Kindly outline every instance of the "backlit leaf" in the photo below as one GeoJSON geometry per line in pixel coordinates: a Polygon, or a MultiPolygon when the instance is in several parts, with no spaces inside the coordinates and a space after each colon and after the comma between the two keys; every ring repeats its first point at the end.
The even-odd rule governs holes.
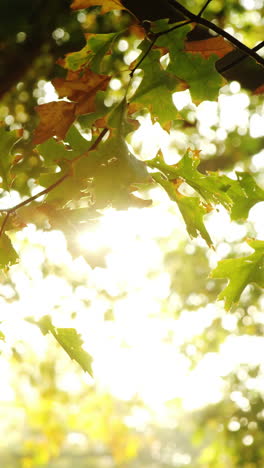
{"type": "Polygon", "coordinates": [[[191,238],[192,237],[197,237],[200,235],[206,242],[209,247],[212,247],[213,243],[203,221],[203,217],[209,212],[207,206],[200,202],[199,198],[195,197],[188,197],[184,196],[177,191],[177,187],[171,182],[167,180],[159,173],[152,174],[153,179],[161,185],[166,191],[171,199],[176,202],[178,206],[186,225],[187,230],[191,238]]]}
{"type": "Polygon", "coordinates": [[[120,10],[125,9],[125,8],[119,0],[74,0],[72,4],[71,3],[71,8],[74,10],[79,9],[83,9],[88,8],[94,6],[102,6],[101,12],[104,13],[114,10],[120,10]]]}
{"type": "MultiPolygon", "coordinates": [[[[215,68],[215,62],[218,58],[216,53],[208,58],[203,57],[200,52],[196,54],[190,53],[186,53],[186,48],[192,43],[184,42],[186,35],[190,30],[190,26],[187,25],[163,35],[157,40],[156,45],[159,47],[163,47],[169,51],[170,60],[167,71],[172,73],[180,79],[186,82],[189,87],[192,98],[196,101],[209,100],[217,99],[220,86],[222,86],[223,80],[215,68]]],[[[166,30],[165,25],[160,22],[156,22],[158,30],[166,30]]]]}
{"type": "Polygon", "coordinates": [[[74,110],[76,115],[90,113],[95,111],[95,99],[97,91],[106,89],[111,78],[110,76],[104,75],[100,75],[88,69],[87,69],[81,73],[75,72],[68,72],[66,79],[62,78],[55,78],[52,82],[60,98],[61,97],[66,97],[76,103],[74,110]]]}
{"type": "Polygon", "coordinates": [[[14,157],[12,154],[12,149],[15,144],[19,139],[17,131],[8,131],[2,126],[0,126],[0,176],[2,179],[0,186],[7,191],[10,187],[11,178],[10,177],[10,171],[14,157]]]}
{"type": "Polygon", "coordinates": [[[19,257],[18,257],[17,253],[13,247],[10,238],[4,233],[3,232],[0,238],[0,268],[7,268],[12,265],[16,263],[17,263],[19,257]]]}
{"type": "Polygon", "coordinates": [[[83,341],[80,336],[78,332],[73,328],[62,328],[54,327],[49,316],[45,316],[37,323],[41,330],[44,335],[50,332],[65,351],[69,355],[71,359],[76,361],[82,368],[86,372],[92,375],[92,370],[91,366],[92,360],[91,356],[82,348],[83,341]]]}
{"type": "Polygon", "coordinates": [[[192,98],[196,102],[200,102],[204,100],[217,100],[220,88],[223,84],[223,77],[215,70],[215,63],[217,58],[216,54],[205,59],[201,54],[193,54],[182,51],[178,51],[174,53],[172,50],[171,57],[171,61],[168,66],[168,70],[175,74],[179,78],[183,80],[188,84],[192,98]]]}
{"type": "Polygon", "coordinates": [[[148,162],[149,166],[158,169],[166,175],[169,180],[173,180],[180,178],[187,183],[209,204],[222,204],[231,214],[232,219],[234,220],[247,218],[249,209],[257,203],[264,200],[264,191],[258,186],[253,178],[250,174],[237,172],[237,180],[232,179],[223,174],[222,175],[217,172],[211,172],[203,175],[198,169],[200,162],[198,154],[194,151],[188,150],[181,160],[177,164],[170,166],[165,163],[163,159],[159,156],[148,162]]]}
{"type": "Polygon", "coordinates": [[[102,72],[103,60],[104,57],[108,52],[111,48],[114,42],[120,34],[120,32],[116,33],[100,34],[94,34],[90,33],[86,34],[86,45],[79,51],[70,53],[66,55],[64,67],[75,72],[84,66],[89,66],[89,70],[90,69],[96,72],[102,72]]]}
{"type": "MultiPolygon", "coordinates": [[[[144,73],[143,79],[135,93],[129,101],[133,103],[138,103],[149,109],[154,117],[157,117],[161,125],[162,125],[169,121],[176,119],[178,113],[172,99],[172,94],[180,83],[177,77],[163,69],[160,63],[160,50],[151,50],[146,57],[140,66],[144,73]]],[[[149,46],[149,41],[144,41],[140,46],[143,55],[149,46]]],[[[138,61],[140,60],[141,56],[139,56],[138,61]]]]}
{"type": "Polygon", "coordinates": [[[248,244],[256,251],[252,254],[245,257],[233,259],[226,259],[219,262],[217,267],[212,271],[211,276],[213,278],[228,278],[229,280],[228,284],[220,294],[218,297],[219,300],[224,300],[226,309],[230,309],[233,304],[237,303],[243,291],[247,285],[253,283],[263,288],[264,286],[264,241],[260,240],[248,240],[248,244]]]}
{"type": "Polygon", "coordinates": [[[38,153],[43,157],[46,165],[59,165],[60,161],[71,160],[78,156],[88,149],[91,143],[82,137],[80,133],[75,126],[71,126],[65,137],[66,146],[63,142],[59,142],[52,138],[37,146],[38,153]]]}
{"type": "Polygon", "coordinates": [[[42,143],[53,136],[56,136],[60,139],[64,139],[67,132],[69,128],[75,120],[75,112],[76,104],[72,102],[60,101],[56,102],[52,102],[40,105],[36,107],[36,111],[37,111],[40,117],[40,122],[35,130],[33,142],[36,144],[42,143]]]}

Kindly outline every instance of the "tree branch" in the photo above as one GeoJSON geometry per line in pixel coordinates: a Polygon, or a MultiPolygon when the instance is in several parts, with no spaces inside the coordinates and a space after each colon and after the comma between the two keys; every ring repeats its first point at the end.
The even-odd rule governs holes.
{"type": "Polygon", "coordinates": [[[194,14],[188,10],[182,5],[175,0],[169,0],[169,3],[173,6],[187,18],[188,18],[193,22],[200,24],[207,27],[226,39],[247,55],[251,57],[262,66],[264,67],[264,59],[256,53],[255,49],[251,49],[242,43],[226,31],[219,27],[213,23],[199,16],[194,14]]]}

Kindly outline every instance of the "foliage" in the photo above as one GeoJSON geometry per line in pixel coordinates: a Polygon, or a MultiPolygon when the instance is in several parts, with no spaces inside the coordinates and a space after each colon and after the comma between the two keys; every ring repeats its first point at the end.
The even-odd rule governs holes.
{"type": "MultiPolygon", "coordinates": [[[[82,253],[74,240],[75,233],[95,226],[108,209],[127,210],[133,207],[145,209],[156,202],[150,198],[159,186],[179,210],[189,236],[208,248],[208,259],[217,246],[207,220],[221,208],[230,215],[230,222],[247,223],[251,209],[264,200],[260,174],[250,163],[250,156],[261,150],[263,140],[243,134],[239,137],[231,132],[224,146],[220,139],[215,143],[217,155],[210,157],[203,149],[203,133],[197,135],[191,107],[179,110],[173,100],[188,88],[193,106],[220,100],[223,86],[234,80],[245,88],[251,107],[260,109],[263,87],[263,58],[256,53],[260,46],[255,44],[261,37],[257,28],[244,27],[242,34],[248,29],[248,41],[240,42],[226,32],[223,20],[235,27],[244,16],[236,4],[229,8],[224,2],[210,2],[205,12],[199,1],[200,12],[193,14],[189,3],[165,2],[152,8],[148,3],[116,0],[74,0],[70,8],[84,15],[84,33],[82,39],[70,41],[67,50],[61,50],[58,35],[56,57],[64,53],[52,70],[52,83],[58,95],[57,101],[37,103],[34,115],[29,111],[30,119],[25,118],[25,105],[20,103],[17,113],[21,118],[19,126],[11,125],[7,118],[0,128],[1,225],[0,230],[0,266],[4,273],[19,261],[14,234],[31,224],[43,230],[60,229],[66,237],[71,254],[75,257],[82,253]],[[140,151],[133,142],[147,114],[154,125],[171,137],[179,130],[186,136],[186,145],[176,141],[172,158],[167,158],[161,143],[153,157],[140,158],[140,151]],[[11,206],[4,203],[15,191],[18,201],[11,206]]],[[[183,260],[191,285],[186,285],[186,279],[175,259],[170,267],[182,288],[183,302],[195,294],[193,281],[211,285],[204,302],[215,299],[224,300],[226,309],[235,312],[243,291],[253,284],[256,298],[264,284],[264,240],[254,238],[254,231],[247,243],[255,252],[245,256],[230,242],[230,256],[213,266],[209,281],[205,277],[209,272],[209,265],[197,255],[194,259],[183,260]],[[216,278],[229,280],[220,294],[216,278]]],[[[138,434],[130,434],[125,422],[115,421],[111,400],[104,396],[108,413],[100,416],[98,424],[84,421],[91,429],[90,437],[101,438],[118,465],[136,456],[140,446],[138,434]]],[[[47,313],[36,324],[44,335],[51,335],[67,354],[91,375],[91,357],[83,348],[80,333],[75,328],[57,327],[47,313]]],[[[215,460],[218,447],[201,455],[201,463],[209,467],[215,460]]],[[[63,426],[54,429],[60,440],[50,447],[50,457],[54,456],[64,437],[63,426]]],[[[216,350],[222,339],[208,333],[207,349],[216,350]]],[[[30,73],[22,84],[17,82],[17,90],[23,95],[23,86],[33,87],[30,73]]],[[[100,411],[100,402],[95,398],[95,408],[86,408],[95,419],[100,411]]],[[[69,426],[72,430],[78,428],[73,409],[69,426]]],[[[13,91],[3,99],[2,113],[8,101],[13,91]]],[[[37,49],[44,63],[45,49],[37,49]]],[[[231,449],[229,456],[224,463],[228,464],[233,457],[231,449]]],[[[35,455],[36,466],[44,462],[35,455]]],[[[52,439],[52,430],[47,436],[48,444],[52,439]]],[[[46,77],[51,75],[49,60],[46,77]]],[[[79,28],[71,26],[73,32],[79,28]]],[[[29,107],[35,104],[32,99],[29,107]]]]}

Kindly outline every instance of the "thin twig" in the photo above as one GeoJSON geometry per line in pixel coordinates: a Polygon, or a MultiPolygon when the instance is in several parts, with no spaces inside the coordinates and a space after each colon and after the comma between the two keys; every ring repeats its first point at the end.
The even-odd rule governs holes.
{"type": "Polygon", "coordinates": [[[206,2],[199,12],[197,16],[200,17],[203,13],[209,4],[212,0],[207,0],[206,2]]]}
{"type": "Polygon", "coordinates": [[[193,22],[199,24],[203,25],[212,30],[221,36],[225,38],[243,52],[249,56],[255,59],[258,63],[264,67],[264,59],[260,56],[254,50],[248,47],[226,31],[219,27],[213,23],[199,16],[194,14],[188,10],[182,5],[175,0],[169,0],[169,3],[176,9],[193,22]]]}
{"type": "Polygon", "coordinates": [[[72,164],[73,164],[83,158],[87,157],[90,152],[96,149],[99,144],[108,131],[108,128],[104,128],[89,149],[83,153],[81,155],[77,156],[70,161],[71,163],[72,164]]]}
{"type": "Polygon", "coordinates": [[[132,69],[130,73],[130,77],[132,78],[135,72],[140,66],[153,47],[155,43],[159,37],[183,26],[192,22],[191,20],[187,20],[168,29],[157,33],[151,32],[152,38],[151,42],[149,46],[146,51],[141,58],[134,68],[132,69]]]}
{"type": "MultiPolygon", "coordinates": [[[[222,73],[228,70],[234,66],[240,63],[245,60],[249,56],[246,54],[244,54],[229,64],[226,65],[221,68],[222,67],[217,68],[220,73],[222,73]]],[[[251,50],[256,51],[257,51],[264,47],[264,41],[263,41],[260,43],[251,50]]]]}
{"type": "Polygon", "coordinates": [[[134,68],[131,71],[129,75],[131,79],[132,78],[135,72],[139,67],[151,50],[155,43],[158,38],[157,34],[156,36],[155,34],[149,46],[146,51],[141,58],[134,68]]]}
{"type": "Polygon", "coordinates": [[[177,29],[181,28],[181,27],[186,25],[192,23],[192,20],[188,20],[186,21],[181,23],[174,26],[169,29],[156,33],[156,36],[159,37],[172,31],[177,29]]]}

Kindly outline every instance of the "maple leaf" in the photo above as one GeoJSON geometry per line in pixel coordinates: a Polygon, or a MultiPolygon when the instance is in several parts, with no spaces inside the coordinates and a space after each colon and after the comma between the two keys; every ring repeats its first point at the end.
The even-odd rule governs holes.
{"type": "Polygon", "coordinates": [[[94,6],[101,6],[101,13],[103,14],[109,11],[116,10],[121,10],[126,9],[119,0],[74,0],[71,5],[71,8],[74,10],[79,9],[83,9],[88,8],[94,6]]]}
{"type": "Polygon", "coordinates": [[[227,41],[223,38],[219,36],[214,37],[202,40],[194,41],[186,41],[184,47],[185,51],[193,54],[197,54],[197,53],[201,54],[204,58],[208,58],[212,55],[216,55],[220,58],[223,57],[234,49],[232,45],[227,41]]]}
{"type": "Polygon", "coordinates": [[[40,117],[40,121],[34,133],[33,144],[39,144],[52,137],[52,136],[56,136],[61,139],[64,139],[67,132],[69,128],[75,120],[75,112],[76,104],[72,102],[62,101],[58,101],[56,102],[52,102],[40,105],[35,108],[38,113],[40,117]]]}
{"type": "Polygon", "coordinates": [[[52,82],[60,98],[61,97],[66,97],[76,103],[75,109],[75,115],[90,113],[95,111],[95,100],[97,91],[106,89],[111,78],[110,76],[97,74],[87,68],[83,73],[69,71],[66,78],[55,78],[52,82]]]}
{"type": "Polygon", "coordinates": [[[245,257],[233,259],[226,259],[219,262],[216,268],[212,271],[210,276],[213,278],[229,278],[229,283],[219,295],[217,300],[225,300],[225,309],[230,309],[232,305],[236,303],[246,286],[251,283],[254,283],[261,287],[264,287],[264,241],[260,240],[253,240],[251,239],[246,242],[256,251],[252,254],[245,257]]]}

